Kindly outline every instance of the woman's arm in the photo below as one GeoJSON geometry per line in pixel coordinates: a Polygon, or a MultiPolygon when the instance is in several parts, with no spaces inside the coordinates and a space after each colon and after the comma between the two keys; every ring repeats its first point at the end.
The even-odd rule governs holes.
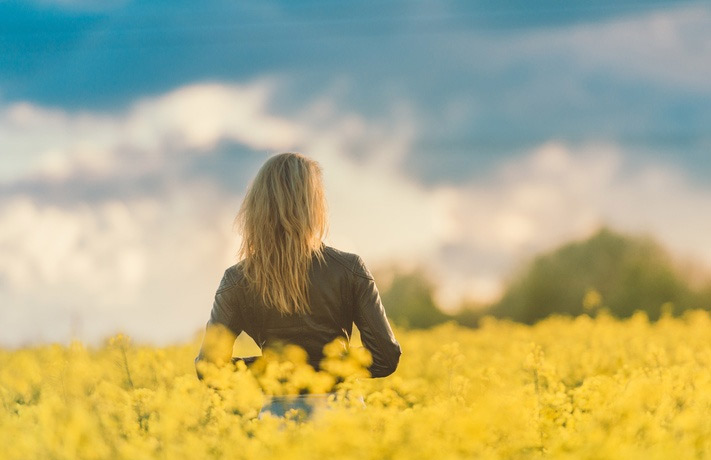
{"type": "Polygon", "coordinates": [[[384,377],[393,373],[397,368],[401,352],[400,346],[395,338],[385,313],[374,279],[359,256],[354,271],[354,322],[360,331],[362,343],[371,354],[373,362],[368,369],[372,377],[384,377]]]}
{"type": "Polygon", "coordinates": [[[195,361],[198,378],[203,379],[199,368],[198,363],[204,361],[212,363],[220,367],[231,362],[234,341],[242,330],[235,323],[235,308],[234,289],[228,269],[225,273],[215,295],[213,305],[200,351],[195,361]]]}

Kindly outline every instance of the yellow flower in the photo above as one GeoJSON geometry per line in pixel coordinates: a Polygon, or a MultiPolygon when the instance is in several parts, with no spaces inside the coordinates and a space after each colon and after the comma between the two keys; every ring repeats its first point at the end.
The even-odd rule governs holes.
{"type": "Polygon", "coordinates": [[[585,294],[583,301],[583,308],[587,311],[591,311],[601,307],[602,303],[602,296],[597,290],[593,289],[588,289],[585,294]]]}
{"type": "MultiPolygon", "coordinates": [[[[708,410],[711,405],[711,314],[700,309],[676,318],[669,314],[654,322],[641,313],[620,321],[605,313],[575,318],[552,317],[531,326],[487,318],[478,329],[465,329],[449,323],[426,331],[395,330],[405,352],[396,375],[380,379],[364,379],[372,359],[365,349],[338,339],[325,347],[321,372],[309,367],[305,351],[293,346],[266,350],[255,364],[201,361],[197,364],[208,385],[196,378],[192,361],[200,344],[194,342],[159,348],[134,344],[126,335],[117,335],[97,349],[75,341],[67,346],[56,345],[0,351],[0,458],[112,459],[277,458],[394,458],[698,458],[711,450],[708,410]],[[258,414],[266,395],[329,393],[326,409],[311,417],[305,407],[289,407],[285,418],[258,414]]],[[[603,301],[593,299],[587,305],[600,305],[603,301]]]]}

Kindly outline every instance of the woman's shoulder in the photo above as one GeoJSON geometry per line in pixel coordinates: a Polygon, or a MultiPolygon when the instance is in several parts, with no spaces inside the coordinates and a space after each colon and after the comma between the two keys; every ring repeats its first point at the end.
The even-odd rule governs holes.
{"type": "Polygon", "coordinates": [[[361,257],[357,254],[343,251],[333,247],[324,245],[323,254],[324,254],[324,258],[332,260],[339,264],[353,274],[370,278],[372,278],[361,257]]]}
{"type": "Polygon", "coordinates": [[[245,285],[245,281],[243,269],[243,265],[242,261],[241,261],[227,268],[224,272],[224,274],[218,290],[219,291],[245,285]]]}

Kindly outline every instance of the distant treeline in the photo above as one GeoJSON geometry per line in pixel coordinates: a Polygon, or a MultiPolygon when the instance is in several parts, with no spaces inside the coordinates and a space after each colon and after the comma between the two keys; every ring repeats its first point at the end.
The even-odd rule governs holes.
{"type": "Polygon", "coordinates": [[[626,235],[604,228],[586,241],[569,243],[535,258],[515,275],[509,283],[501,300],[492,305],[472,307],[465,306],[456,313],[448,315],[438,307],[433,297],[434,286],[422,272],[394,273],[392,281],[382,292],[382,299],[389,316],[398,325],[413,328],[426,328],[447,321],[455,321],[465,326],[476,327],[480,318],[487,315],[531,324],[552,314],[577,315],[584,313],[594,315],[603,308],[618,318],[630,317],[637,310],[645,311],[651,320],[656,320],[664,311],[677,315],[686,309],[711,308],[711,280],[696,286],[674,262],[668,253],[656,242],[648,237],[626,235]]]}

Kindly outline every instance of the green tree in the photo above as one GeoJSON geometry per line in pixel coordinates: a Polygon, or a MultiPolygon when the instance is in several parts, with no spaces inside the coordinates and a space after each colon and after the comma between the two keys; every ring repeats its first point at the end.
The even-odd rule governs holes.
{"type": "Polygon", "coordinates": [[[627,317],[637,310],[645,310],[651,319],[659,318],[662,304],[669,302],[675,304],[675,314],[688,307],[700,307],[704,297],[692,291],[688,284],[675,269],[669,256],[656,242],[649,238],[623,235],[608,229],[603,229],[586,241],[570,243],[550,253],[537,256],[524,271],[513,279],[501,301],[492,307],[489,313],[499,317],[506,317],[527,323],[532,323],[553,313],[576,315],[583,313],[583,298],[593,289],[601,295],[601,304],[618,317],[627,317]]]}
{"type": "Polygon", "coordinates": [[[404,327],[417,328],[427,328],[441,323],[451,318],[441,311],[436,304],[433,295],[433,286],[429,279],[420,271],[414,271],[409,273],[396,272],[389,286],[381,294],[383,304],[389,317],[394,323],[404,327]]]}

